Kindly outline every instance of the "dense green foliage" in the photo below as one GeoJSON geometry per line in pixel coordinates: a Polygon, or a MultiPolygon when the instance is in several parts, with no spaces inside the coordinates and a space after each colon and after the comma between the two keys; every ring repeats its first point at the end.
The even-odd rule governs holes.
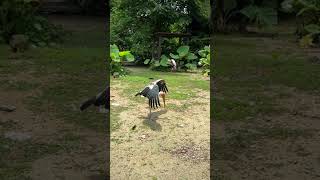
{"type": "Polygon", "coordinates": [[[291,12],[296,12],[297,16],[299,20],[299,26],[297,27],[297,31],[298,35],[302,37],[300,41],[300,45],[304,47],[313,46],[314,41],[315,42],[319,42],[320,28],[320,1],[316,0],[287,0],[283,2],[282,6],[286,11],[291,12]]]}
{"type": "Polygon", "coordinates": [[[45,46],[51,43],[61,42],[65,33],[62,28],[49,23],[47,19],[37,14],[37,10],[38,0],[4,0],[0,2],[0,36],[7,44],[13,34],[23,34],[29,37],[29,39],[34,45],[41,46],[45,46]]]}
{"type": "Polygon", "coordinates": [[[199,63],[203,68],[203,74],[207,76],[210,75],[210,66],[211,62],[210,51],[210,44],[209,46],[205,46],[204,49],[198,51],[198,53],[201,57],[199,63]]]}
{"type": "Polygon", "coordinates": [[[163,71],[167,71],[169,70],[168,66],[169,68],[169,58],[165,55],[163,55],[161,56],[159,61],[154,59],[146,59],[144,62],[144,64],[149,64],[151,69],[154,70],[163,71]]]}
{"type": "Polygon", "coordinates": [[[114,45],[110,45],[110,56],[111,60],[110,65],[110,73],[115,76],[122,76],[127,74],[127,72],[123,66],[122,63],[125,61],[131,62],[135,60],[133,55],[129,52],[131,51],[120,51],[117,45],[113,44],[114,45]]]}
{"type": "MultiPolygon", "coordinates": [[[[121,48],[130,49],[135,54],[143,59],[150,59],[152,54],[152,50],[155,45],[155,40],[153,34],[156,32],[186,32],[190,30],[190,26],[193,21],[201,22],[205,27],[208,22],[208,12],[209,14],[208,0],[199,0],[195,1],[187,0],[180,1],[168,0],[139,0],[135,1],[127,0],[113,0],[111,3],[111,43],[118,44],[121,48]]],[[[176,47],[172,47],[174,50],[176,47]]]]}
{"type": "Polygon", "coordinates": [[[188,46],[181,46],[176,50],[177,54],[170,53],[170,57],[176,60],[177,65],[177,69],[179,70],[184,69],[184,70],[189,69],[193,70],[197,68],[197,62],[198,58],[194,53],[190,52],[190,47],[188,46]]]}
{"type": "Polygon", "coordinates": [[[263,27],[277,24],[277,15],[278,17],[277,9],[277,5],[278,1],[272,0],[258,0],[260,1],[252,0],[216,0],[215,12],[213,22],[216,31],[220,31],[221,32],[238,30],[242,31],[246,31],[246,26],[251,23],[253,23],[259,27],[263,27]]]}

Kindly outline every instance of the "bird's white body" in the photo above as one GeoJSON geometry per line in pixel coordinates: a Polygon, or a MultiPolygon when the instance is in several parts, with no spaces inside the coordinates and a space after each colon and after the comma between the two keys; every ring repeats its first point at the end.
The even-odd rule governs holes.
{"type": "Polygon", "coordinates": [[[170,70],[175,71],[177,68],[176,61],[173,59],[170,60],[172,67],[172,69],[170,70]]]}

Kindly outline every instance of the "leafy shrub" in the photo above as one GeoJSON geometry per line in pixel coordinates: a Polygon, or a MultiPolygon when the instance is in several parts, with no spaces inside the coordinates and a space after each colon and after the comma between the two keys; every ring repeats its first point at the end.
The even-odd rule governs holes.
{"type": "Polygon", "coordinates": [[[146,59],[144,62],[144,64],[150,64],[150,68],[153,70],[162,71],[168,71],[169,63],[169,59],[166,55],[162,55],[159,61],[158,61],[154,59],[146,59]]]}
{"type": "Polygon", "coordinates": [[[277,24],[277,12],[274,8],[270,7],[262,7],[255,5],[250,5],[239,11],[239,12],[249,19],[249,22],[253,22],[255,24],[260,28],[277,24]]]}
{"type": "Polygon", "coordinates": [[[45,18],[37,14],[39,0],[2,0],[0,3],[0,35],[6,43],[9,43],[11,36],[15,34],[23,34],[29,37],[30,41],[34,44],[38,46],[45,46],[51,43],[61,42],[63,40],[66,33],[61,27],[53,25],[45,18]]]}
{"type": "Polygon", "coordinates": [[[207,76],[210,75],[210,62],[211,64],[210,57],[210,46],[205,46],[204,49],[198,51],[198,53],[201,57],[199,63],[203,68],[203,74],[207,76]]]}
{"type": "Polygon", "coordinates": [[[183,69],[185,70],[189,69],[193,70],[197,68],[197,61],[198,57],[193,53],[189,51],[190,49],[190,47],[188,46],[180,46],[177,50],[177,54],[170,53],[170,57],[176,60],[177,65],[177,69],[179,70],[183,69]]]}
{"type": "Polygon", "coordinates": [[[189,1],[181,1],[169,0],[165,1],[143,0],[134,0],[136,1],[128,0],[113,0],[111,3],[111,14],[110,27],[111,31],[110,34],[112,42],[119,45],[130,47],[131,51],[140,56],[149,57],[152,53],[152,48],[155,42],[153,36],[155,32],[175,32],[177,29],[180,32],[185,32],[192,19],[191,16],[192,8],[189,4],[189,1]]]}
{"type": "Polygon", "coordinates": [[[282,7],[285,11],[290,12],[296,12],[301,24],[299,25],[297,30],[297,34],[302,37],[300,40],[300,44],[302,47],[306,47],[313,46],[315,42],[319,42],[320,28],[320,1],[316,0],[286,0],[282,3],[282,7]]]}
{"type": "Polygon", "coordinates": [[[277,24],[277,2],[268,0],[261,0],[257,1],[251,0],[242,1],[236,0],[221,0],[216,2],[215,17],[216,15],[215,27],[217,31],[222,32],[238,30],[242,31],[246,30],[246,26],[250,23],[254,23],[256,25],[260,28],[277,24]],[[231,27],[235,25],[238,27],[231,27]]]}
{"type": "Polygon", "coordinates": [[[117,45],[113,44],[114,45],[110,45],[110,56],[111,60],[110,65],[110,71],[111,75],[118,76],[123,76],[127,74],[127,72],[123,66],[123,62],[125,61],[132,62],[135,60],[134,56],[132,55],[130,51],[120,51],[117,45]]]}
{"type": "Polygon", "coordinates": [[[202,35],[204,36],[196,37],[191,38],[188,44],[190,47],[190,49],[195,51],[201,49],[205,46],[210,43],[210,37],[209,39],[208,35],[202,35]]]}

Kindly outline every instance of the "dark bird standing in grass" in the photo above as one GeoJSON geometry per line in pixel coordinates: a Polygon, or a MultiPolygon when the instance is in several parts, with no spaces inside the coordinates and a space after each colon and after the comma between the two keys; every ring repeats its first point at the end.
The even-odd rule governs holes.
{"type": "Polygon", "coordinates": [[[148,98],[149,100],[149,110],[150,108],[149,117],[149,121],[151,118],[151,108],[156,109],[159,107],[157,106],[161,106],[160,103],[159,97],[163,98],[164,106],[165,108],[165,96],[168,91],[168,89],[164,80],[160,79],[151,83],[147,86],[140,92],[135,95],[136,96],[140,95],[148,98]]]}
{"type": "Polygon", "coordinates": [[[90,106],[93,105],[98,106],[100,107],[104,105],[105,110],[109,111],[110,109],[110,88],[108,85],[104,90],[95,96],[94,96],[82,103],[81,107],[80,105],[80,110],[82,111],[86,109],[90,106]]]}

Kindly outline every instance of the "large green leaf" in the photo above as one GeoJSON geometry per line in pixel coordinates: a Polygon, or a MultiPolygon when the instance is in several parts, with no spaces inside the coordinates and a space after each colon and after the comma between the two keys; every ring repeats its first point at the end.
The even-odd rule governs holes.
{"type": "Polygon", "coordinates": [[[154,66],[159,67],[160,65],[161,64],[157,61],[155,61],[154,66]]]}
{"type": "Polygon", "coordinates": [[[205,50],[209,52],[210,52],[210,44],[209,46],[205,46],[204,49],[205,50]]]}
{"type": "Polygon", "coordinates": [[[198,58],[195,54],[192,53],[188,53],[187,57],[185,58],[188,60],[194,60],[198,58]]]}
{"type": "Polygon", "coordinates": [[[306,26],[305,25],[305,29],[308,33],[315,34],[320,34],[320,26],[316,24],[310,24],[306,26]]]}
{"type": "Polygon", "coordinates": [[[180,46],[177,50],[178,53],[180,57],[181,58],[185,57],[189,52],[190,47],[188,46],[180,46]]]}
{"type": "Polygon", "coordinates": [[[189,69],[193,70],[197,69],[197,65],[192,63],[187,63],[185,66],[189,69]]]}
{"type": "Polygon", "coordinates": [[[240,14],[241,13],[246,16],[249,20],[259,25],[267,26],[274,25],[278,23],[278,17],[277,12],[274,8],[268,7],[259,7],[255,5],[250,5],[240,10],[240,14]]]}
{"type": "Polygon", "coordinates": [[[168,57],[164,55],[161,56],[160,65],[166,67],[168,66],[168,57]]]}
{"type": "Polygon", "coordinates": [[[172,57],[174,59],[179,59],[179,55],[175,55],[171,53],[169,54],[171,58],[172,57]]]}
{"type": "Polygon", "coordinates": [[[199,50],[198,53],[201,57],[206,57],[206,56],[208,52],[205,50],[199,50]]]}
{"type": "Polygon", "coordinates": [[[119,56],[122,56],[120,57],[125,56],[126,56],[130,54],[130,51],[121,51],[120,53],[119,51],[119,56]]]}
{"type": "Polygon", "coordinates": [[[132,62],[135,60],[134,56],[130,53],[125,56],[127,61],[132,62]]]}
{"type": "Polygon", "coordinates": [[[111,57],[112,61],[116,62],[120,62],[121,60],[121,59],[117,54],[113,53],[111,53],[111,57]]]}
{"type": "Polygon", "coordinates": [[[294,10],[293,6],[294,0],[284,0],[281,4],[281,10],[288,13],[295,11],[294,10]]]}
{"type": "Polygon", "coordinates": [[[316,13],[320,11],[320,4],[318,0],[296,0],[295,3],[296,5],[301,6],[302,6],[302,7],[298,13],[297,12],[297,16],[300,16],[304,14],[305,13],[313,12],[316,13]]]}
{"type": "Polygon", "coordinates": [[[149,64],[149,63],[151,60],[150,59],[146,59],[144,62],[144,64],[149,64]]]}
{"type": "Polygon", "coordinates": [[[110,45],[110,52],[112,53],[119,54],[120,51],[119,50],[117,46],[118,45],[112,44],[114,45],[110,45]]]}

